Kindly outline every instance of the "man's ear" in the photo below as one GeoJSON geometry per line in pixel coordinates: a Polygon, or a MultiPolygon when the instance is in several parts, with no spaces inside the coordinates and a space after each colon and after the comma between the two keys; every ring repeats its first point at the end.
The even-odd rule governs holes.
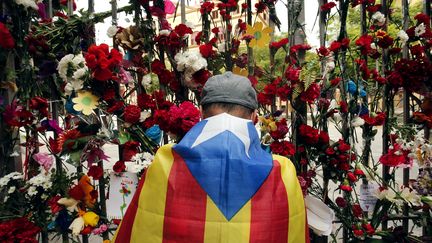
{"type": "Polygon", "coordinates": [[[256,121],[258,115],[257,114],[257,110],[254,110],[254,111],[251,115],[250,119],[254,122],[256,121]]]}
{"type": "Polygon", "coordinates": [[[202,107],[200,104],[199,108],[201,119],[202,121],[204,118],[204,116],[202,107]]]}

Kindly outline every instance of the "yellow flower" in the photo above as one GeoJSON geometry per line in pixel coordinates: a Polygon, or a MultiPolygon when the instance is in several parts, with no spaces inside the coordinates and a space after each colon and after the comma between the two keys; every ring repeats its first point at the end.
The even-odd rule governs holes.
{"type": "Polygon", "coordinates": [[[91,212],[86,212],[82,217],[86,226],[90,225],[90,226],[94,227],[98,224],[99,218],[99,217],[96,213],[89,211],[91,212]]]}
{"type": "Polygon", "coordinates": [[[72,100],[74,104],[73,109],[77,111],[81,111],[85,115],[90,115],[95,108],[97,108],[98,104],[98,100],[99,98],[88,91],[81,91],[83,92],[78,92],[78,93],[77,97],[73,98],[72,100]]]}
{"type": "Polygon", "coordinates": [[[103,243],[110,243],[112,241],[108,240],[104,240],[103,243]]]}
{"type": "Polygon", "coordinates": [[[272,28],[268,27],[267,27],[263,29],[263,23],[259,22],[256,22],[253,27],[247,24],[246,35],[251,35],[255,37],[249,42],[249,46],[252,47],[264,47],[269,44],[271,38],[270,37],[270,33],[272,32],[272,28]]]}
{"type": "Polygon", "coordinates": [[[248,70],[243,68],[241,68],[237,66],[235,66],[232,71],[233,73],[241,76],[248,77],[248,70]]]}

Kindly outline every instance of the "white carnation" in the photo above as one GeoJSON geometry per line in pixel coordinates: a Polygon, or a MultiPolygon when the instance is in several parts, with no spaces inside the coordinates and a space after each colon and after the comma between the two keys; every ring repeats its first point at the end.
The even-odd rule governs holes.
{"type": "Polygon", "coordinates": [[[57,69],[60,77],[65,81],[67,81],[67,77],[69,65],[70,62],[72,62],[74,56],[73,54],[69,54],[67,55],[66,55],[59,61],[57,69]]]}
{"type": "Polygon", "coordinates": [[[170,30],[164,29],[159,31],[159,35],[167,36],[172,32],[170,30]]]}
{"type": "Polygon", "coordinates": [[[35,186],[32,186],[28,188],[27,192],[27,196],[30,197],[35,196],[38,192],[35,186]]]}
{"type": "Polygon", "coordinates": [[[378,11],[376,12],[372,15],[372,18],[375,22],[376,20],[377,25],[380,26],[384,25],[386,20],[385,15],[378,11]]]}
{"type": "Polygon", "coordinates": [[[109,38],[113,38],[117,33],[118,29],[118,27],[114,25],[110,26],[107,30],[107,35],[109,38]]]}
{"type": "Polygon", "coordinates": [[[33,8],[34,10],[38,10],[38,7],[35,1],[33,0],[15,0],[16,4],[24,6],[26,8],[33,8]]]}
{"type": "Polygon", "coordinates": [[[70,94],[74,91],[78,91],[82,89],[83,87],[83,81],[81,80],[73,80],[69,82],[68,82],[65,87],[65,91],[66,95],[72,95],[70,94]]]}
{"type": "Polygon", "coordinates": [[[404,30],[400,30],[397,35],[397,36],[401,41],[402,45],[405,45],[408,40],[409,40],[409,36],[408,35],[404,30]]]}
{"type": "Polygon", "coordinates": [[[328,61],[327,63],[326,61],[325,69],[326,73],[331,72],[333,69],[334,71],[335,65],[334,61],[328,61]]]}
{"type": "Polygon", "coordinates": [[[426,32],[426,25],[425,27],[424,23],[422,23],[416,27],[415,30],[415,36],[419,37],[420,36],[426,32]]]}
{"type": "Polygon", "coordinates": [[[9,194],[13,193],[14,191],[15,193],[16,188],[17,187],[13,186],[9,188],[8,193],[9,194]]]}
{"type": "Polygon", "coordinates": [[[150,85],[152,80],[151,79],[151,74],[146,74],[148,75],[144,75],[142,79],[141,83],[143,87],[146,87],[150,85]]]}
{"type": "Polygon", "coordinates": [[[84,68],[81,68],[75,71],[72,77],[73,79],[78,80],[83,78],[87,72],[88,71],[87,67],[82,67],[84,68]]]}
{"type": "Polygon", "coordinates": [[[21,173],[17,172],[13,172],[9,174],[8,174],[1,178],[0,179],[0,187],[3,187],[7,185],[11,179],[14,180],[18,180],[23,178],[23,175],[21,173]]]}

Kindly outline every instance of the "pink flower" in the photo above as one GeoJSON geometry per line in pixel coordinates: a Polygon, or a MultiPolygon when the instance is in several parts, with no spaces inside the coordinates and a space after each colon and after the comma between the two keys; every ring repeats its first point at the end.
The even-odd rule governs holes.
{"type": "Polygon", "coordinates": [[[53,161],[54,161],[53,157],[47,153],[40,152],[36,154],[35,154],[32,156],[34,160],[42,166],[43,166],[46,171],[48,171],[51,167],[53,165],[53,161]]]}
{"type": "Polygon", "coordinates": [[[101,225],[97,228],[93,229],[92,233],[96,235],[99,235],[106,231],[108,228],[106,224],[103,224],[101,225]]]}

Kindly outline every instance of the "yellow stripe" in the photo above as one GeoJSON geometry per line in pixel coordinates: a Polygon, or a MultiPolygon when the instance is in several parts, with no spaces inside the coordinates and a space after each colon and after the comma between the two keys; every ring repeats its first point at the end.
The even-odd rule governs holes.
{"type": "Polygon", "coordinates": [[[281,156],[273,155],[273,158],[279,162],[281,167],[281,171],[282,179],[286,189],[288,198],[289,216],[288,242],[297,243],[305,242],[306,226],[306,221],[305,208],[303,196],[299,182],[296,175],[296,171],[294,166],[290,160],[286,158],[281,156]]]}
{"type": "Polygon", "coordinates": [[[173,144],[169,144],[160,148],[156,154],[153,162],[147,171],[145,181],[140,195],[138,208],[132,230],[131,242],[136,242],[157,243],[162,242],[163,236],[163,229],[165,208],[165,204],[168,179],[173,162],[172,148],[173,144]]]}
{"type": "Polygon", "coordinates": [[[250,199],[235,216],[228,222],[221,212],[217,207],[213,201],[207,196],[206,216],[206,220],[204,242],[207,243],[249,243],[250,229],[251,207],[251,203],[250,199]]]}

